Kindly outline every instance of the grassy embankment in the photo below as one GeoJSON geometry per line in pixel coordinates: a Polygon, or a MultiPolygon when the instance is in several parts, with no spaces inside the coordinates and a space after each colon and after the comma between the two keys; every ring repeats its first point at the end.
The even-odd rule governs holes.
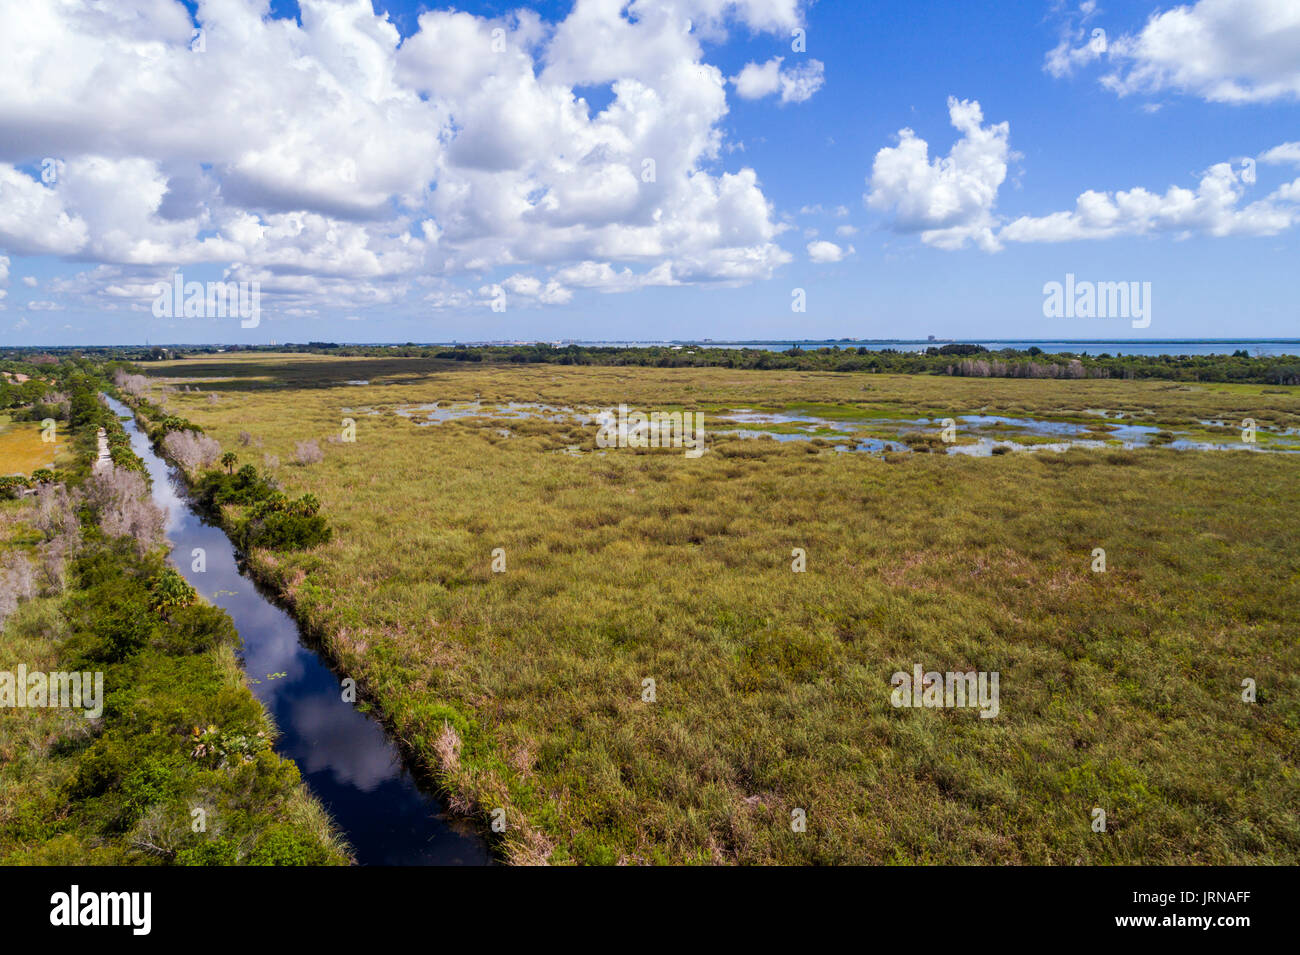
{"type": "Polygon", "coordinates": [[[1300,400],[1294,388],[1111,381],[1027,381],[693,369],[450,366],[436,361],[254,357],[152,366],[151,374],[219,378],[168,399],[168,409],[196,421],[244,462],[275,454],[286,492],[318,496],[335,534],[327,545],[291,555],[255,552],[252,558],[427,764],[438,768],[457,805],[481,817],[506,807],[505,854],[515,861],[1218,863],[1300,862],[1300,797],[1295,764],[1300,736],[1300,548],[1293,519],[1300,501],[1298,456],[1157,449],[968,457],[834,453],[818,443],[711,438],[712,453],[691,461],[676,451],[553,454],[573,445],[592,452],[595,428],[544,420],[454,421],[422,428],[392,412],[401,405],[474,399],[650,409],[803,408],[846,420],[981,412],[1071,418],[1100,407],[1160,426],[1251,417],[1268,427],[1295,427],[1300,400]],[[890,675],[920,662],[926,669],[999,671],[1002,712],[989,721],[968,710],[899,710],[890,705],[890,675]],[[292,467],[294,442],[320,440],[324,462],[292,467]],[[346,415],[357,420],[357,443],[326,443],[346,415]],[[807,550],[807,573],[791,573],[791,549],[807,550]],[[1093,807],[1107,810],[1108,832],[1091,831],[1093,807]],[[1106,549],[1108,572],[1090,572],[1095,547],[1106,549]],[[505,548],[507,572],[491,573],[492,549],[505,548]],[[1242,702],[1244,678],[1258,681],[1258,703],[1242,702]],[[807,811],[807,832],[790,831],[794,808],[807,811]],[[642,703],[643,679],[656,680],[657,702],[642,703]]]}
{"type": "MultiPolygon", "coordinates": [[[[0,864],[338,864],[348,859],[325,813],[302,785],[296,766],[272,752],[273,726],[245,683],[236,655],[238,636],[225,612],[200,602],[166,564],[163,550],[102,531],[94,506],[66,502],[55,531],[41,516],[38,501],[0,500],[0,554],[7,570],[24,561],[37,568],[34,592],[5,621],[0,641],[0,668],[13,673],[22,662],[29,672],[101,672],[104,692],[102,716],[89,719],[80,708],[0,708],[0,864]],[[52,556],[51,543],[56,534],[68,546],[60,560],[52,556]]],[[[55,478],[73,485],[85,481],[96,443],[92,424],[71,435],[79,454],[55,478]]]]}

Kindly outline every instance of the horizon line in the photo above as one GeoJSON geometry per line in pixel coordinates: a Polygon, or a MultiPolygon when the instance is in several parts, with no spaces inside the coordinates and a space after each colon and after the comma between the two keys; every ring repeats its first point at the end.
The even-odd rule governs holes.
{"type": "Polygon", "coordinates": [[[602,347],[649,347],[671,345],[737,345],[809,344],[832,345],[909,344],[930,345],[990,343],[1096,345],[1218,344],[1223,343],[1257,344],[1272,343],[1300,344],[1300,337],[1235,337],[1219,338],[1197,337],[1171,338],[1106,338],[1094,339],[995,337],[963,338],[907,338],[885,339],[835,338],[783,338],[756,339],[657,339],[653,340],[619,339],[520,339],[423,341],[367,341],[321,340],[249,343],[243,342],[152,343],[148,342],[97,344],[0,344],[0,348],[17,350],[99,348],[221,348],[266,349],[283,347],[340,346],[383,347],[520,347],[542,345],[553,347],[581,346],[602,347]]]}

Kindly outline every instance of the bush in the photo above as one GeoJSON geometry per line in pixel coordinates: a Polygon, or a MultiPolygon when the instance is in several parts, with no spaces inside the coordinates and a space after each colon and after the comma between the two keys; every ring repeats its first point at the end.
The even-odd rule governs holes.
{"type": "Polygon", "coordinates": [[[210,467],[217,462],[221,453],[220,444],[215,440],[194,430],[174,430],[166,433],[162,442],[163,449],[169,457],[187,471],[196,472],[210,467]]]}
{"type": "Polygon", "coordinates": [[[303,832],[281,825],[269,829],[254,849],[248,864],[272,866],[308,865],[325,865],[330,861],[327,853],[319,843],[303,832]]]}
{"type": "Polygon", "coordinates": [[[3,625],[5,618],[16,610],[20,601],[29,599],[35,594],[35,579],[32,565],[23,555],[15,553],[6,555],[4,565],[0,567],[0,625],[3,625]]]}
{"type": "Polygon", "coordinates": [[[272,484],[261,476],[254,465],[249,464],[242,467],[232,475],[218,471],[208,471],[197,483],[194,490],[195,496],[205,507],[212,508],[227,504],[250,505],[263,501],[276,492],[272,484]]]}
{"type": "Polygon", "coordinates": [[[226,866],[238,864],[238,851],[236,843],[224,837],[205,841],[196,846],[188,847],[178,850],[175,859],[176,864],[188,866],[226,866]]]}
{"type": "Polygon", "coordinates": [[[187,431],[202,435],[203,429],[184,418],[172,415],[166,415],[153,430],[153,436],[157,439],[164,437],[169,433],[187,431]]]}
{"type": "Polygon", "coordinates": [[[178,656],[202,653],[224,645],[239,648],[241,640],[228,614],[218,608],[202,603],[194,603],[171,611],[168,626],[159,631],[155,644],[168,655],[178,656]]]}
{"type": "Polygon", "coordinates": [[[133,656],[151,641],[158,618],[149,610],[146,591],[136,582],[118,577],[77,594],[75,606],[71,615],[74,631],[75,659],[83,663],[122,662],[133,656]]]}
{"type": "Polygon", "coordinates": [[[131,537],[135,542],[137,552],[142,555],[162,541],[166,515],[153,503],[143,476],[130,470],[114,466],[94,473],[86,485],[88,501],[97,514],[99,523],[106,534],[115,537],[131,537]]]}
{"type": "Polygon", "coordinates": [[[76,535],[78,528],[78,520],[73,501],[64,487],[46,483],[37,488],[37,512],[33,522],[34,526],[41,531],[47,540],[67,534],[76,535]]]}
{"type": "Polygon", "coordinates": [[[294,463],[301,466],[305,466],[322,461],[324,456],[317,441],[313,440],[296,443],[293,459],[294,463]]]}
{"type": "Polygon", "coordinates": [[[110,441],[110,459],[115,467],[142,474],[146,473],[145,466],[138,456],[128,447],[112,446],[110,441]]]}
{"type": "Polygon", "coordinates": [[[178,781],[175,766],[175,760],[164,760],[152,757],[146,757],[127,771],[121,780],[122,800],[122,815],[120,821],[124,827],[134,823],[153,805],[167,800],[175,793],[178,781]]]}
{"type": "Polygon", "coordinates": [[[141,375],[130,375],[120,369],[114,373],[114,383],[121,390],[127,394],[137,398],[147,398],[150,390],[150,384],[149,379],[141,375]]]}
{"type": "MultiPolygon", "coordinates": [[[[32,634],[49,632],[56,641],[58,669],[104,671],[104,711],[94,724],[78,719],[40,735],[39,750],[22,756],[36,771],[10,776],[0,827],[0,860],[13,863],[64,864],[73,862],[116,865],[167,862],[183,864],[326,864],[346,861],[327,832],[308,821],[287,822],[284,817],[306,798],[296,766],[274,754],[264,710],[244,683],[227,648],[239,645],[233,622],[222,610],[202,603],[171,607],[165,624],[149,605],[177,574],[156,553],[137,557],[127,540],[105,537],[91,529],[74,559],[76,589],[63,601],[35,605],[33,609],[49,608],[52,620],[36,628],[30,609],[22,614],[22,627],[32,634]],[[198,804],[208,808],[210,833],[191,833],[190,809],[198,804]]],[[[0,601],[15,587],[0,588],[0,601]]]]}
{"type": "Polygon", "coordinates": [[[24,476],[18,475],[0,476],[0,499],[13,499],[18,497],[21,491],[30,487],[30,480],[24,476]]]}
{"type": "Polygon", "coordinates": [[[191,606],[197,599],[197,591],[172,567],[167,567],[148,581],[151,609],[168,617],[173,610],[191,606]]]}
{"type": "Polygon", "coordinates": [[[285,511],[274,511],[264,515],[251,518],[242,525],[239,537],[241,547],[246,550],[259,547],[275,550],[307,549],[329,541],[331,537],[331,530],[324,518],[318,515],[306,515],[285,511]]]}

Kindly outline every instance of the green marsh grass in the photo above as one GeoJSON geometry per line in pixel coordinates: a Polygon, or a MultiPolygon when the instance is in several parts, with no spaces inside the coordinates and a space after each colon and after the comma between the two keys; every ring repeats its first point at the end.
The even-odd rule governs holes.
{"type": "Polygon", "coordinates": [[[673,450],[595,452],[595,427],[542,419],[467,419],[420,427],[392,410],[417,403],[536,401],[574,407],[795,409],[848,421],[987,413],[1104,422],[1083,409],[1125,411],[1128,419],[1162,426],[1205,417],[1293,428],[1300,421],[1297,389],[1114,381],[1057,381],[633,367],[481,366],[436,361],[255,355],[165,363],[153,375],[209,377],[201,392],[172,394],[167,409],[197,423],[247,464],[275,454],[286,493],[317,495],[335,536],[308,553],[252,555],[257,573],[276,587],[417,758],[439,774],[456,807],[485,822],[496,806],[508,812],[500,850],[513,862],[882,863],[1297,863],[1300,859],[1300,640],[1300,546],[1295,535],[1300,457],[1146,449],[968,456],[837,453],[826,443],[710,435],[711,452],[694,461],[673,450]],[[889,677],[916,664],[939,671],[976,669],[1001,673],[1001,715],[988,721],[970,710],[894,709],[889,677]],[[319,440],[325,460],[303,468],[289,464],[296,441],[319,440]],[[356,443],[330,443],[346,416],[357,421],[356,443]],[[1107,810],[1108,832],[1090,830],[1093,807],[1107,810]],[[1242,679],[1257,680],[1259,702],[1242,702],[1242,679]],[[791,572],[792,548],[807,551],[807,572],[791,572]],[[1095,547],[1106,549],[1107,573],[1090,571],[1095,547]],[[791,832],[793,809],[806,810],[807,832],[791,832]],[[507,571],[491,572],[493,549],[505,549],[507,571]],[[644,679],[655,680],[657,702],[641,702],[644,679]]]}

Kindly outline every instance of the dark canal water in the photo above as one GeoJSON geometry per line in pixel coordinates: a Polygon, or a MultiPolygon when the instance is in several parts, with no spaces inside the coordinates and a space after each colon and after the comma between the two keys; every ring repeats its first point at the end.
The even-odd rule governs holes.
{"type": "Polygon", "coordinates": [[[207,600],[229,613],[243,640],[242,657],[254,691],[272,715],[280,732],[275,749],[298,765],[305,781],[345,834],[359,863],[373,865],[462,865],[491,864],[486,844],[472,829],[448,817],[440,800],[417,784],[379,724],[342,699],[341,682],[316,653],[304,644],[297,623],[241,572],[235,548],[220,528],[206,522],[192,507],[181,480],[172,467],[155,452],[125,405],[106,397],[111,409],[122,417],[134,451],[142,458],[152,479],[154,500],[167,513],[167,534],[175,567],[207,600]],[[206,567],[201,573],[194,570],[195,549],[203,549],[206,567]]]}

